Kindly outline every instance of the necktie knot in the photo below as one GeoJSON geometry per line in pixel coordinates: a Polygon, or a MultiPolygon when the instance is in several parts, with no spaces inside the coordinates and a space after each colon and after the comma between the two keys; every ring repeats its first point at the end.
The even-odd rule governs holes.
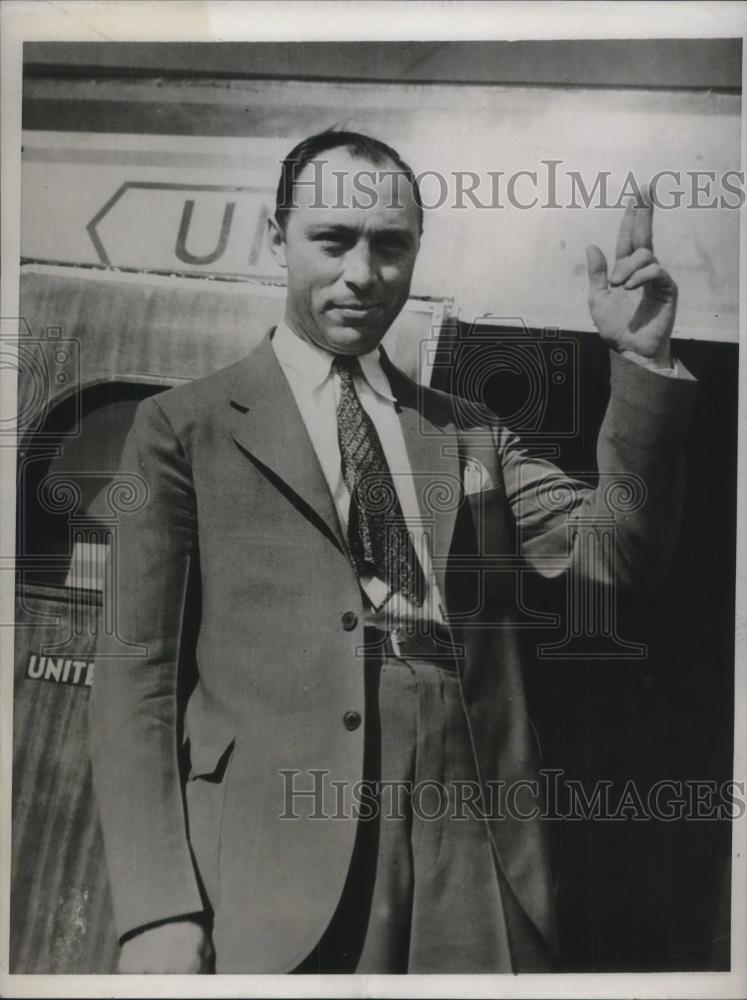
{"type": "Polygon", "coordinates": [[[337,372],[341,379],[347,384],[352,384],[354,376],[362,371],[358,357],[354,355],[338,355],[334,357],[332,365],[333,370],[337,372]]]}

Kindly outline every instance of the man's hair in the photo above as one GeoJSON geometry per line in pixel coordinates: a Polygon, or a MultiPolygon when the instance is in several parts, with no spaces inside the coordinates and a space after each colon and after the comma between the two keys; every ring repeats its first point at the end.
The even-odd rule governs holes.
{"type": "MultiPolygon", "coordinates": [[[[294,207],[294,187],[296,179],[304,168],[321,154],[337,148],[345,148],[351,156],[380,166],[388,160],[394,163],[400,172],[398,176],[404,175],[411,187],[414,200],[418,210],[419,227],[421,234],[423,227],[423,207],[416,177],[412,169],[393,148],[380,140],[357,132],[339,129],[333,127],[304,139],[291,150],[283,161],[276,196],[275,218],[281,229],[285,230],[289,211],[294,207]]],[[[393,185],[393,204],[397,204],[396,189],[393,185]]]]}

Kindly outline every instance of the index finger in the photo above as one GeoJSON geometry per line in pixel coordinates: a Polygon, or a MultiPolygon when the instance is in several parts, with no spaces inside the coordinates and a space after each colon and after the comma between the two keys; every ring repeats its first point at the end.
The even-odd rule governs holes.
{"type": "Polygon", "coordinates": [[[633,245],[632,240],[636,210],[634,201],[630,201],[627,206],[619,230],[616,244],[615,257],[617,261],[629,256],[633,249],[633,245]]]}
{"type": "Polygon", "coordinates": [[[653,250],[652,232],[654,204],[647,189],[643,194],[644,204],[635,208],[632,235],[632,249],[644,248],[653,250]]]}

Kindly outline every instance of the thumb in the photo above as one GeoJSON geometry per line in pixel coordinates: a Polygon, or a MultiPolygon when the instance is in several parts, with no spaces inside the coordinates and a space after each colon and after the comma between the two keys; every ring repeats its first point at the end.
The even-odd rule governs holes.
{"type": "Polygon", "coordinates": [[[608,286],[606,258],[600,249],[595,245],[590,245],[586,247],[587,268],[590,294],[606,290],[608,286]]]}

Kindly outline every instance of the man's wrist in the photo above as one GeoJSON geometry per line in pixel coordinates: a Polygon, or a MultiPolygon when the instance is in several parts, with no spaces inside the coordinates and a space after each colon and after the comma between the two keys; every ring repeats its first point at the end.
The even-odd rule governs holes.
{"type": "Polygon", "coordinates": [[[675,360],[669,347],[665,351],[651,357],[643,355],[631,350],[624,350],[619,352],[621,356],[641,366],[657,372],[668,372],[673,373],[675,370],[675,360]]]}
{"type": "Polygon", "coordinates": [[[194,912],[192,913],[175,915],[160,919],[147,924],[141,925],[131,929],[120,937],[120,945],[126,944],[130,940],[140,935],[167,925],[182,923],[192,923],[200,926],[203,930],[207,928],[207,918],[205,912],[194,912]]]}

